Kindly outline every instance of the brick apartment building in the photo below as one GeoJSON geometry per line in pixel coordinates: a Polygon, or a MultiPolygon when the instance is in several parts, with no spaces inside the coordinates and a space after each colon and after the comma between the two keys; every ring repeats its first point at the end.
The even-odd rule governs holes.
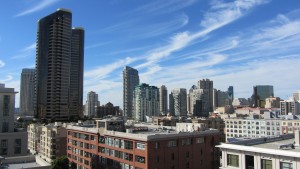
{"type": "Polygon", "coordinates": [[[117,169],[180,169],[219,168],[219,151],[214,146],[219,143],[219,134],[218,130],[211,130],[197,129],[192,131],[180,132],[168,127],[159,128],[158,126],[148,125],[137,125],[125,127],[122,120],[112,119],[97,120],[97,126],[95,127],[81,125],[69,125],[67,128],[68,132],[67,155],[70,161],[71,166],[75,166],[79,169],[106,168],[117,169]]]}

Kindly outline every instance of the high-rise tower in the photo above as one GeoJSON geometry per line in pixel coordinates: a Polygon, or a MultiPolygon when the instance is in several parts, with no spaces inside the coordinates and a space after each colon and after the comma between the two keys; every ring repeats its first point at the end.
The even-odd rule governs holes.
{"type": "Polygon", "coordinates": [[[85,107],[85,113],[84,115],[88,117],[95,117],[96,115],[96,109],[99,105],[100,107],[100,102],[98,100],[98,94],[92,91],[90,91],[87,95],[87,99],[85,107]]]}
{"type": "Polygon", "coordinates": [[[203,100],[208,103],[208,107],[204,109],[209,112],[211,112],[213,111],[213,81],[212,81],[208,79],[203,79],[198,81],[198,87],[199,89],[203,89],[204,96],[205,95],[207,95],[203,97],[207,99],[203,100]]]}
{"type": "Polygon", "coordinates": [[[124,117],[125,116],[129,118],[134,118],[132,117],[133,109],[133,93],[135,86],[139,85],[139,78],[138,71],[135,69],[131,67],[127,66],[126,65],[123,71],[123,104],[124,110],[123,108],[124,113],[124,117]]]}
{"type": "Polygon", "coordinates": [[[273,86],[269,85],[257,85],[253,87],[253,93],[252,98],[253,106],[255,107],[259,107],[264,108],[265,104],[265,102],[266,98],[273,97],[274,97],[274,91],[273,86]]]}
{"type": "Polygon", "coordinates": [[[35,69],[22,69],[21,77],[20,92],[20,111],[21,115],[26,116],[33,116],[34,108],[34,104],[33,100],[34,96],[34,81],[35,69]]]}
{"type": "Polygon", "coordinates": [[[169,94],[169,99],[170,111],[171,115],[180,116],[186,116],[187,114],[187,93],[186,89],[182,88],[178,89],[176,89],[172,90],[170,96],[169,94]]]}
{"type": "Polygon", "coordinates": [[[83,29],[79,28],[72,29],[72,15],[71,11],[63,9],[58,9],[57,11],[43,18],[38,21],[37,43],[36,54],[36,65],[35,88],[35,117],[40,120],[57,121],[63,121],[74,120],[78,118],[82,111],[83,68],[83,45],[84,33],[83,29]]]}
{"type": "Polygon", "coordinates": [[[164,85],[163,84],[160,88],[159,93],[160,91],[159,97],[160,95],[160,113],[164,113],[164,114],[168,112],[168,94],[167,87],[164,85]]]}

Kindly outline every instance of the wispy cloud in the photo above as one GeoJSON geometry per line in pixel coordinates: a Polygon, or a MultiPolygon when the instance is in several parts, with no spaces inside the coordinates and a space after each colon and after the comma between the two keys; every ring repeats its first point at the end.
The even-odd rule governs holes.
{"type": "Polygon", "coordinates": [[[53,5],[54,4],[60,0],[42,0],[40,1],[34,6],[33,6],[30,8],[23,11],[22,11],[14,16],[14,17],[18,17],[27,15],[41,10],[48,7],[49,6],[53,5]]]}
{"type": "Polygon", "coordinates": [[[0,62],[0,68],[1,68],[5,66],[5,61],[4,63],[1,59],[0,62]]]}
{"type": "Polygon", "coordinates": [[[110,41],[108,42],[102,42],[90,45],[85,47],[85,50],[92,49],[90,48],[95,48],[107,45],[108,44],[112,42],[110,41]]]}
{"type": "Polygon", "coordinates": [[[198,0],[165,0],[163,1],[158,0],[154,1],[148,1],[151,2],[145,5],[141,6],[132,12],[144,13],[159,14],[173,12],[182,9],[191,5],[195,3],[198,0]]]}
{"type": "Polygon", "coordinates": [[[9,81],[13,80],[13,76],[11,75],[6,75],[5,79],[0,79],[0,82],[5,83],[5,82],[9,82],[9,81]]]}
{"type": "Polygon", "coordinates": [[[18,52],[16,52],[18,53],[10,58],[11,59],[19,59],[26,58],[30,56],[35,55],[35,52],[34,54],[36,47],[36,43],[33,43],[25,47],[18,52]]]}

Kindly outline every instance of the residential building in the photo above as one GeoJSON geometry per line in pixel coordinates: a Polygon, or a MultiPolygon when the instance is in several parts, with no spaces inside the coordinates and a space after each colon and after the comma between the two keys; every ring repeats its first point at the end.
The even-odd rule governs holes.
{"type": "Polygon", "coordinates": [[[31,154],[37,154],[39,152],[40,148],[40,137],[42,133],[42,128],[43,126],[39,124],[35,123],[34,123],[27,125],[28,141],[28,150],[29,150],[31,154]]]}
{"type": "Polygon", "coordinates": [[[150,117],[154,116],[158,116],[160,111],[159,108],[159,102],[160,104],[159,95],[159,89],[155,86],[150,86],[147,84],[143,83],[141,84],[136,86],[133,92],[133,118],[138,121],[145,122],[146,120],[146,116],[150,117]]]}
{"type": "MultiPolygon", "coordinates": [[[[217,130],[193,130],[190,123],[188,132],[184,129],[180,131],[165,127],[159,130],[150,125],[144,124],[136,124],[133,126],[126,126],[126,132],[118,130],[122,126],[120,121],[112,122],[111,120],[105,121],[101,120],[97,120],[97,128],[74,125],[68,125],[68,133],[67,156],[71,164],[78,168],[110,168],[123,169],[127,168],[144,169],[169,168],[179,169],[186,168],[196,169],[201,168],[209,168],[214,169],[219,167],[219,150],[213,147],[219,143],[219,134],[217,130]],[[108,129],[109,125],[120,126],[108,129]]],[[[187,126],[184,123],[180,128],[187,126]]]]}
{"type": "Polygon", "coordinates": [[[280,98],[278,97],[268,97],[267,99],[266,97],[265,104],[265,108],[280,108],[280,98]]]}
{"type": "Polygon", "coordinates": [[[127,66],[126,65],[123,71],[123,109],[124,113],[123,115],[130,119],[131,118],[133,118],[133,92],[136,86],[139,85],[139,78],[138,71],[135,69],[131,67],[127,66]]]}
{"type": "Polygon", "coordinates": [[[192,123],[200,123],[204,124],[209,128],[217,129],[220,133],[220,142],[226,142],[225,129],[225,123],[223,119],[216,117],[210,117],[208,118],[194,118],[192,119],[192,123]]]}
{"type": "Polygon", "coordinates": [[[168,112],[168,91],[166,86],[164,85],[162,85],[159,90],[160,94],[159,93],[160,99],[159,99],[160,101],[160,113],[165,114],[168,112]]]}
{"type": "Polygon", "coordinates": [[[266,98],[273,97],[274,97],[274,91],[273,86],[269,85],[257,85],[253,87],[253,91],[252,100],[254,105],[252,106],[255,107],[259,107],[263,108],[265,105],[266,98]]]}
{"type": "Polygon", "coordinates": [[[22,69],[21,77],[20,82],[21,80],[20,89],[20,114],[23,116],[33,116],[34,114],[34,83],[35,69],[22,69]]]}
{"type": "Polygon", "coordinates": [[[299,130],[297,135],[294,140],[293,134],[282,135],[275,137],[270,137],[246,139],[237,139],[230,143],[223,143],[217,147],[221,149],[222,153],[221,165],[220,169],[283,169],[296,169],[300,167],[300,163],[299,134],[299,130]]]}
{"type": "Polygon", "coordinates": [[[106,104],[101,106],[97,106],[96,111],[96,117],[101,118],[105,117],[106,116],[122,116],[122,113],[119,107],[120,106],[115,106],[111,103],[109,102],[106,104]]]}
{"type": "Polygon", "coordinates": [[[280,110],[282,115],[288,115],[290,113],[296,115],[300,115],[300,103],[293,98],[291,98],[288,100],[280,101],[280,110]]]}
{"type": "Polygon", "coordinates": [[[14,91],[14,88],[6,88],[4,84],[0,84],[0,156],[4,157],[21,156],[27,155],[27,132],[22,130],[16,130],[15,132],[14,123],[15,100],[15,94],[18,93],[14,91]]]}
{"type": "Polygon", "coordinates": [[[293,93],[293,97],[295,100],[296,101],[300,102],[300,91],[296,91],[298,92],[293,93]]]}
{"type": "Polygon", "coordinates": [[[99,105],[100,107],[100,102],[98,100],[98,94],[96,92],[90,91],[87,95],[87,100],[85,106],[85,116],[90,117],[88,118],[95,117],[96,117],[96,109],[99,105]]]}
{"type": "Polygon", "coordinates": [[[223,91],[215,89],[214,88],[214,93],[213,98],[214,96],[213,103],[214,110],[218,107],[223,107],[229,105],[231,105],[232,100],[230,99],[228,91],[223,91]]]}
{"type": "Polygon", "coordinates": [[[67,155],[66,151],[67,151],[66,147],[67,143],[67,135],[66,124],[62,124],[61,122],[56,122],[41,127],[40,143],[40,147],[38,149],[38,155],[44,160],[51,164],[51,162],[55,159],[60,156],[65,156],[67,155]]]}
{"type": "Polygon", "coordinates": [[[171,115],[176,116],[186,116],[187,114],[187,94],[186,89],[182,88],[178,89],[175,89],[171,91],[171,94],[169,94],[169,106],[171,115]]]}
{"type": "Polygon", "coordinates": [[[35,95],[34,100],[35,104],[34,109],[34,114],[37,119],[41,121],[63,121],[76,120],[82,113],[83,63],[83,46],[84,32],[82,28],[76,28],[72,29],[72,15],[71,11],[64,9],[58,9],[57,11],[43,18],[38,21],[36,63],[35,90],[35,95]]]}
{"type": "Polygon", "coordinates": [[[179,117],[171,116],[169,114],[165,116],[156,116],[152,117],[152,124],[162,126],[176,126],[176,123],[180,122],[179,121],[179,117]]]}

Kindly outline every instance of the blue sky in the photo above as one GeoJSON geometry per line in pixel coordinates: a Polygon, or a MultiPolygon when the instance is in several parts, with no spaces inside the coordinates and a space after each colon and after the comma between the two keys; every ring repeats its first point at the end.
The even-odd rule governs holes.
{"type": "MultiPolygon", "coordinates": [[[[73,26],[80,26],[85,28],[84,102],[88,91],[94,91],[98,92],[101,105],[109,101],[116,105],[122,106],[122,71],[124,66],[128,65],[139,69],[140,81],[152,85],[166,85],[169,90],[180,87],[188,89],[200,79],[208,78],[214,81],[214,87],[221,90],[227,90],[229,85],[234,85],[235,97],[251,97],[253,85],[274,85],[275,95],[285,99],[294,92],[299,90],[300,75],[299,71],[300,59],[300,0],[292,0],[190,0],[113,0],[101,1],[97,0],[81,1],[53,0],[11,0],[1,2],[0,11],[0,82],[19,91],[21,68],[34,68],[35,62],[35,44],[38,18],[39,19],[53,12],[58,8],[70,9],[73,14],[73,26]]],[[[15,106],[19,106],[19,96],[17,95],[15,106]]]]}

